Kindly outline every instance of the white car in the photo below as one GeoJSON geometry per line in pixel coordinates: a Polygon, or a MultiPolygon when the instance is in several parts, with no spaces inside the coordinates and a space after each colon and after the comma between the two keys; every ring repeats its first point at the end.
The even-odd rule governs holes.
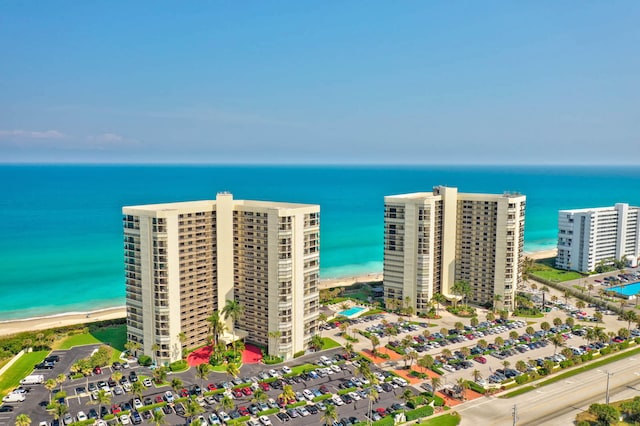
{"type": "Polygon", "coordinates": [[[331,399],[333,399],[332,400],[336,406],[340,406],[344,405],[344,401],[337,395],[333,395],[331,399]]]}
{"type": "Polygon", "coordinates": [[[342,371],[341,370],[340,366],[339,366],[335,364],[334,364],[330,367],[333,371],[338,372],[342,371]]]}
{"type": "Polygon", "coordinates": [[[137,409],[138,409],[144,406],[142,402],[139,398],[135,398],[133,401],[133,406],[137,409]]]}
{"type": "Polygon", "coordinates": [[[259,417],[260,423],[264,426],[271,426],[272,423],[268,417],[263,415],[259,417]]]}
{"type": "Polygon", "coordinates": [[[349,392],[348,394],[353,400],[357,401],[361,399],[360,395],[358,393],[354,392],[349,392]]]}
{"type": "Polygon", "coordinates": [[[313,393],[308,389],[304,389],[302,393],[303,393],[303,395],[307,400],[312,401],[314,397],[313,393]]]}
{"type": "Polygon", "coordinates": [[[279,376],[279,374],[275,371],[277,370],[272,369],[270,370],[268,371],[270,372],[268,372],[271,377],[275,378],[279,376]]]}
{"type": "Polygon", "coordinates": [[[130,418],[129,415],[125,414],[124,414],[120,416],[120,420],[121,424],[126,425],[131,424],[130,418]]]}
{"type": "Polygon", "coordinates": [[[165,399],[167,403],[173,403],[174,401],[174,396],[171,391],[166,391],[164,394],[164,399],[165,399]]]}
{"type": "Polygon", "coordinates": [[[221,421],[226,423],[227,422],[232,419],[230,417],[226,412],[223,411],[219,411],[218,414],[218,416],[221,421]]]}
{"type": "Polygon", "coordinates": [[[85,411],[79,411],[76,416],[78,422],[83,421],[84,421],[88,419],[87,415],[83,412],[85,411]]]}
{"type": "Polygon", "coordinates": [[[199,421],[201,426],[208,426],[208,423],[205,417],[201,415],[197,418],[199,421]]]}
{"type": "Polygon", "coordinates": [[[152,382],[149,378],[145,378],[143,381],[143,385],[146,387],[150,387],[152,386],[152,382]]]}
{"type": "Polygon", "coordinates": [[[283,369],[282,370],[283,374],[291,374],[292,372],[291,368],[287,367],[289,366],[285,366],[281,368],[283,369]]]}

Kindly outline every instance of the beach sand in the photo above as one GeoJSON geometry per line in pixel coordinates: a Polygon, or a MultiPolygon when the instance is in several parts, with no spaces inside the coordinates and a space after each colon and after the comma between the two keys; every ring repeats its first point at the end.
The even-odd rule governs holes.
{"type": "Polygon", "coordinates": [[[120,318],[124,318],[126,315],[125,307],[118,307],[114,308],[109,308],[101,310],[88,312],[77,312],[43,317],[18,320],[0,321],[0,335],[8,335],[26,331],[47,329],[57,327],[73,325],[120,318]]]}
{"type": "MultiPolygon", "coordinates": [[[[126,315],[125,307],[115,307],[96,311],[84,312],[76,312],[43,317],[18,320],[0,321],[0,335],[7,335],[30,330],[40,330],[57,327],[64,326],[87,323],[111,319],[124,318],[126,315]]],[[[383,273],[370,273],[356,276],[334,279],[321,280],[319,287],[321,290],[329,288],[350,286],[355,283],[376,282],[381,282],[383,279],[383,273]]],[[[542,259],[557,256],[557,249],[548,250],[526,253],[525,256],[535,259],[542,259]]]]}

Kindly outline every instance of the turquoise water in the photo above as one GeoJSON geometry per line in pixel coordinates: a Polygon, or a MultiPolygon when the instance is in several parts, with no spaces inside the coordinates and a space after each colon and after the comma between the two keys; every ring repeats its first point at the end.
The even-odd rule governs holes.
{"type": "Polygon", "coordinates": [[[344,310],[338,313],[338,315],[347,316],[345,317],[350,317],[359,313],[366,310],[366,308],[358,307],[353,307],[347,310],[344,310]]]}
{"type": "Polygon", "coordinates": [[[0,307],[0,319],[20,318],[121,305],[124,301],[121,207],[127,205],[215,198],[217,191],[231,191],[236,198],[313,203],[321,205],[321,278],[330,278],[382,271],[383,217],[383,196],[391,194],[429,190],[436,185],[456,186],[463,192],[501,193],[505,191],[517,191],[527,195],[525,249],[529,251],[552,248],[556,245],[557,213],[559,209],[612,205],[617,202],[640,203],[640,167],[473,167],[469,166],[399,167],[168,166],[6,166],[0,166],[0,289],[3,298],[0,307]]]}
{"type": "Polygon", "coordinates": [[[640,282],[637,282],[624,285],[609,288],[609,290],[613,291],[626,296],[630,296],[637,295],[640,291],[640,282]]]}

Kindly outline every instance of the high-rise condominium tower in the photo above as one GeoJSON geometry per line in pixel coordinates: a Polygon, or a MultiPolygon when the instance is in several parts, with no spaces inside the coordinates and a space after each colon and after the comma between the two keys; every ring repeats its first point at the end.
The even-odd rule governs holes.
{"type": "Polygon", "coordinates": [[[500,308],[512,309],[517,285],[522,281],[522,263],[526,196],[518,194],[507,194],[499,195],[458,193],[456,188],[438,186],[430,193],[426,192],[389,196],[385,197],[384,278],[385,299],[396,299],[420,312],[428,311],[433,294],[440,293],[451,299],[458,297],[452,291],[455,281],[465,281],[469,283],[471,290],[468,301],[479,305],[493,303],[500,308]]]}
{"type": "Polygon", "coordinates": [[[206,320],[215,311],[221,311],[230,299],[244,306],[244,314],[234,325],[229,320],[222,340],[230,342],[233,336],[267,347],[270,354],[291,358],[295,352],[303,350],[316,332],[319,309],[319,206],[288,203],[236,200],[228,193],[219,193],[215,201],[198,201],[123,207],[127,319],[127,339],[140,343],[145,354],[154,354],[158,362],[172,362],[181,358],[182,350],[205,345],[210,334],[210,323],[206,320]]]}
{"type": "Polygon", "coordinates": [[[612,207],[563,210],[559,212],[558,229],[558,253],[556,261],[556,266],[561,269],[581,271],[586,273],[594,270],[599,262],[609,262],[613,260],[624,260],[635,266],[640,255],[640,232],[639,207],[631,207],[627,204],[619,203],[612,207]]]}

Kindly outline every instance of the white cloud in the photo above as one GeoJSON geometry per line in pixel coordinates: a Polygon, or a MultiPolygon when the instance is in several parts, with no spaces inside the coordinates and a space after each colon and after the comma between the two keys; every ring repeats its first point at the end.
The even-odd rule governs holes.
{"type": "Polygon", "coordinates": [[[88,137],[88,140],[97,142],[116,143],[125,141],[125,138],[120,135],[113,133],[101,133],[103,134],[93,135],[88,137]]]}
{"type": "Polygon", "coordinates": [[[36,131],[28,130],[0,130],[0,139],[63,139],[67,137],[65,134],[57,130],[36,131]]]}

